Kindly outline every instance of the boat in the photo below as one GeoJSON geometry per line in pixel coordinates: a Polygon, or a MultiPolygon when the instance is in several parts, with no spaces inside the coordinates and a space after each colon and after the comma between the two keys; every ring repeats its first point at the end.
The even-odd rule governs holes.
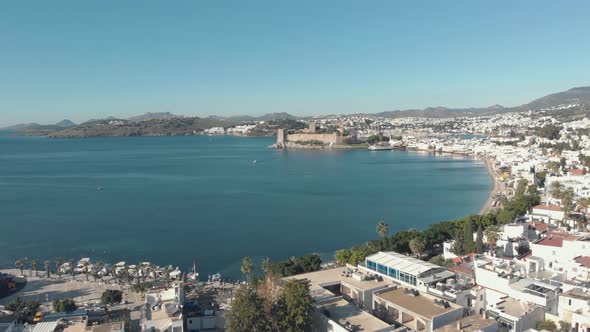
{"type": "Polygon", "coordinates": [[[216,273],[211,276],[211,282],[220,282],[221,280],[221,275],[220,273],[216,273]]]}
{"type": "Polygon", "coordinates": [[[197,262],[193,261],[193,266],[190,273],[187,274],[187,278],[194,281],[198,281],[199,274],[197,271],[196,267],[196,263],[197,262]]]}
{"type": "Polygon", "coordinates": [[[394,149],[390,146],[382,146],[372,145],[370,146],[369,146],[368,150],[373,151],[382,151],[390,150],[394,149]]]}

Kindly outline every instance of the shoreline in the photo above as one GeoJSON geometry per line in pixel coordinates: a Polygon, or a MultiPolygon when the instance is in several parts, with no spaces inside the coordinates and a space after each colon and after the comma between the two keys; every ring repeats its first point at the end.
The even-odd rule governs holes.
{"type": "Polygon", "coordinates": [[[488,174],[492,179],[492,188],[489,195],[488,199],[486,200],[484,204],[479,211],[479,214],[482,215],[488,213],[497,208],[497,206],[493,206],[494,201],[495,201],[494,197],[496,193],[500,190],[500,184],[499,175],[493,164],[492,158],[488,157],[478,157],[485,161],[488,174]]]}

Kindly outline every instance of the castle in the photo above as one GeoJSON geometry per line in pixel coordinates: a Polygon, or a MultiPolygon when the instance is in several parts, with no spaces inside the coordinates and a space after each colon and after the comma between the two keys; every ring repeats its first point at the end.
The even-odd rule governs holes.
{"type": "Polygon", "coordinates": [[[308,128],[295,132],[289,133],[283,129],[278,129],[277,136],[276,148],[281,149],[285,148],[290,144],[304,144],[312,142],[325,145],[342,144],[343,142],[344,130],[343,125],[339,127],[337,132],[329,133],[317,133],[317,122],[312,120],[308,124],[308,128]]]}

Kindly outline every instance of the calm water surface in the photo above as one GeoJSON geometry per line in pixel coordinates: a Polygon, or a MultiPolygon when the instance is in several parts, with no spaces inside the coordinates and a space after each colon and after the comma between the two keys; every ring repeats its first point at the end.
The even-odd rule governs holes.
{"type": "Polygon", "coordinates": [[[248,255],[260,259],[266,255],[276,260],[313,252],[329,256],[337,249],[361,243],[376,236],[375,225],[380,218],[390,224],[391,232],[412,227],[420,229],[434,222],[457,218],[479,211],[492,187],[484,162],[467,158],[398,151],[278,151],[265,148],[274,141],[268,138],[209,137],[152,137],[130,138],[52,139],[18,136],[0,133],[0,266],[11,267],[17,258],[44,259],[90,257],[94,260],[138,262],[149,261],[162,265],[173,264],[185,269],[196,260],[202,274],[220,272],[227,276],[238,277],[241,257],[248,255]]]}

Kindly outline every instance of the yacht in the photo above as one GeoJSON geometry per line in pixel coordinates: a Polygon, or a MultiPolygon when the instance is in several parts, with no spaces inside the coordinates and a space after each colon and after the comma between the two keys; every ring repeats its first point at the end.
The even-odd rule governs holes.
{"type": "Polygon", "coordinates": [[[394,149],[390,146],[389,145],[385,146],[384,146],[373,145],[369,146],[368,150],[373,151],[380,151],[390,150],[394,149]]]}

